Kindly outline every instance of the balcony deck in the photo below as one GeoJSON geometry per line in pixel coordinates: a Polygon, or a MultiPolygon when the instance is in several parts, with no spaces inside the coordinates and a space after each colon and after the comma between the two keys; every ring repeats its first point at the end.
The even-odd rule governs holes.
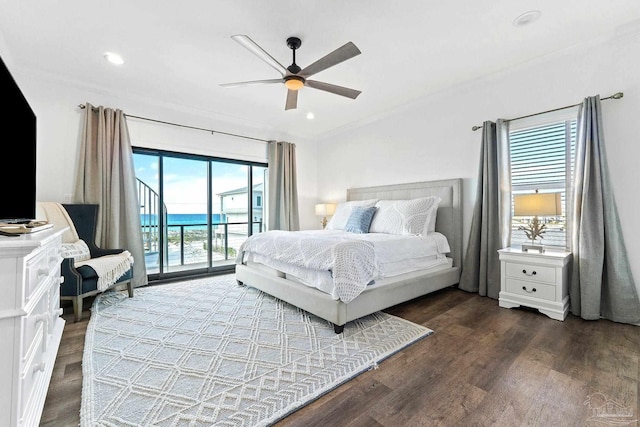
{"type": "MultiPolygon", "coordinates": [[[[184,271],[194,269],[208,268],[207,231],[202,228],[204,224],[182,224],[178,226],[169,225],[167,234],[168,242],[164,247],[167,254],[167,261],[164,267],[164,272],[184,271]]],[[[213,230],[211,255],[212,267],[226,266],[235,264],[235,256],[241,245],[247,238],[247,223],[232,223],[237,229],[227,226],[213,230]],[[225,249],[225,239],[227,244],[225,249]]],[[[160,272],[159,263],[159,251],[145,247],[145,258],[147,274],[156,274],[160,272]]],[[[262,228],[262,223],[258,223],[256,231],[262,228]]]]}

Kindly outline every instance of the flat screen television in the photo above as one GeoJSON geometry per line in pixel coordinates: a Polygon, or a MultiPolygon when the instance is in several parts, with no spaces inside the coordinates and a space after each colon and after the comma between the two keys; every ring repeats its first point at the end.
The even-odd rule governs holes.
{"type": "Polygon", "coordinates": [[[0,157],[3,161],[0,167],[0,223],[24,223],[36,218],[36,150],[37,140],[36,115],[4,62],[0,57],[0,98],[4,106],[3,111],[0,115],[1,142],[0,157]]]}

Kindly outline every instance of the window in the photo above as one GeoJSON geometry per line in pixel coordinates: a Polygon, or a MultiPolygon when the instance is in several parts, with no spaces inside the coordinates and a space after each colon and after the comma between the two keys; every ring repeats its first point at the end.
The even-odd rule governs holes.
{"type": "Polygon", "coordinates": [[[253,196],[261,199],[264,189],[266,164],[248,161],[172,152],[146,148],[134,147],[133,156],[136,172],[147,273],[151,281],[212,272],[231,271],[235,268],[235,258],[239,247],[249,235],[264,231],[263,218],[263,207],[250,204],[253,196]]]}
{"type": "MultiPolygon", "coordinates": [[[[561,193],[562,215],[555,217],[538,218],[547,227],[542,242],[545,246],[567,247],[569,239],[567,229],[567,201],[572,179],[575,154],[576,124],[576,110],[562,112],[562,116],[548,114],[537,116],[535,121],[515,120],[511,122],[509,131],[511,162],[512,197],[518,194],[533,193],[537,191],[541,193],[561,193]]],[[[532,221],[534,217],[512,217],[512,246],[518,246],[524,243],[531,243],[519,227],[526,226],[532,221]]]]}

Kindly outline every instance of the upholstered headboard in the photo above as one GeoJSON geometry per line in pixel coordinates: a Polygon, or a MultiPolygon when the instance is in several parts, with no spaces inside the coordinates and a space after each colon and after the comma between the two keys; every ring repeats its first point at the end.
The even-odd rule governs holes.
{"type": "Polygon", "coordinates": [[[453,266],[461,266],[462,258],[462,213],[461,194],[462,182],[460,178],[453,179],[410,183],[356,188],[347,189],[347,200],[385,199],[390,200],[402,200],[432,196],[437,196],[442,198],[438,208],[435,230],[447,236],[451,249],[450,255],[453,260],[453,266]]]}

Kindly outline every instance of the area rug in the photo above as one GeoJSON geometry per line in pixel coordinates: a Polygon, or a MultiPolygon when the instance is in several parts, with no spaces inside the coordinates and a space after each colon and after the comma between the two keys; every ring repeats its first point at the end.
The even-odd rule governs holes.
{"type": "Polygon", "coordinates": [[[253,288],[236,284],[234,274],[135,289],[135,297],[129,298],[126,292],[112,291],[99,295],[94,301],[85,341],[80,425],[84,427],[109,426],[259,426],[270,425],[365,371],[376,367],[383,360],[434,331],[381,311],[346,324],[343,333],[336,335],[331,324],[253,288]]]}

